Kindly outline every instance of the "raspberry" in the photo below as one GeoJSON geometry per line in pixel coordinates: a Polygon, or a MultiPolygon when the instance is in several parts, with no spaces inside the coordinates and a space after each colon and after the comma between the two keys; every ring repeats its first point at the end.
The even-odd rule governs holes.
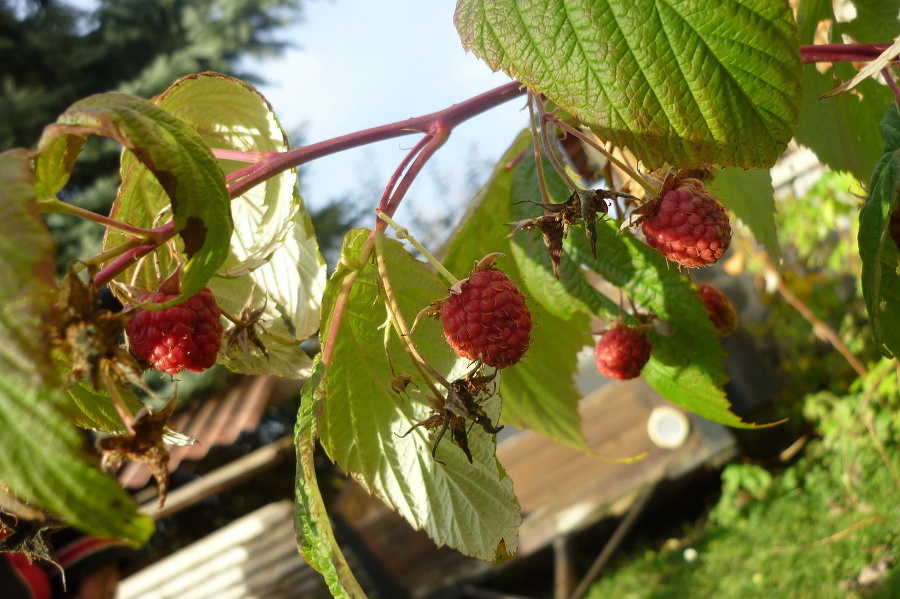
{"type": "Polygon", "coordinates": [[[714,287],[710,285],[701,285],[698,292],[699,296],[709,313],[709,317],[717,331],[719,336],[725,336],[731,333],[737,328],[738,322],[737,312],[730,298],[714,287]]]}
{"type": "Polygon", "coordinates": [[[688,267],[695,267],[711,265],[718,261],[728,248],[733,233],[725,207],[695,178],[667,180],[660,195],[641,208],[644,215],[640,222],[648,245],[658,250],[671,260],[688,267]]]}
{"type": "MultiPolygon", "coordinates": [[[[178,305],[160,310],[138,310],[132,318],[126,328],[131,351],[137,358],[149,362],[153,367],[173,375],[185,370],[199,372],[214,366],[221,343],[223,329],[220,319],[221,313],[214,296],[209,289],[204,289],[178,305]]],[[[137,298],[140,303],[161,303],[173,299],[176,295],[159,292],[144,295],[137,298]]]]}
{"type": "Polygon", "coordinates": [[[440,307],[440,315],[447,341],[458,355],[472,360],[481,359],[483,363],[496,368],[502,368],[517,364],[529,348],[532,323],[531,313],[525,302],[525,297],[514,282],[502,271],[492,269],[480,270],[476,269],[468,278],[455,285],[450,295],[440,307]]]}
{"type": "Polygon", "coordinates": [[[649,359],[652,346],[651,342],[641,330],[619,323],[602,335],[595,347],[595,362],[598,370],[603,376],[620,380],[632,379],[638,377],[649,359]]]}

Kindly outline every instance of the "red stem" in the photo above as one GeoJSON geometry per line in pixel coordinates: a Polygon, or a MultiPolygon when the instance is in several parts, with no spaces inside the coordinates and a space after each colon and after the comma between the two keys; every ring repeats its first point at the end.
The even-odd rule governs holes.
{"type": "Polygon", "coordinates": [[[352,133],[328,140],[300,147],[290,151],[273,155],[258,163],[259,167],[256,171],[230,186],[229,191],[232,197],[238,197],[254,186],[284,171],[301,165],[318,158],[368,144],[411,134],[417,132],[428,134],[432,133],[436,123],[441,123],[449,129],[466,120],[525,93],[523,86],[518,82],[511,82],[440,111],[421,116],[352,133]]]}
{"type": "Polygon", "coordinates": [[[828,62],[865,62],[873,60],[881,55],[892,44],[823,44],[819,45],[804,45],[800,47],[801,59],[803,63],[828,62]]]}

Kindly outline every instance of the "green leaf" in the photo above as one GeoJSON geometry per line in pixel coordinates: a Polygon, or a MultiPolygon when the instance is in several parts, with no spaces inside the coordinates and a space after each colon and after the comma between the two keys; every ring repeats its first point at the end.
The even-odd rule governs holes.
{"type": "Polygon", "coordinates": [[[77,416],[64,392],[42,332],[44,319],[48,316],[56,292],[53,274],[53,244],[39,216],[30,162],[23,152],[11,151],[0,154],[0,187],[3,191],[3,217],[0,221],[0,264],[7,283],[0,288],[0,399],[0,478],[20,499],[57,515],[72,525],[100,538],[117,537],[138,544],[146,542],[154,529],[152,520],[138,514],[137,507],[112,477],[100,471],[98,459],[92,454],[73,422],[77,416]]]}
{"type": "Polygon", "coordinates": [[[454,18],[464,47],[483,59],[493,70],[501,70],[542,94],[589,125],[604,139],[628,148],[650,169],[667,164],[685,167],[714,163],[724,166],[771,167],[793,136],[800,106],[800,61],[794,17],[788,2],[780,0],[723,0],[718,2],[647,0],[497,0],[459,0],[454,18]]]}
{"type": "Polygon", "coordinates": [[[99,459],[92,455],[82,434],[73,425],[73,415],[67,405],[67,399],[60,390],[38,387],[25,378],[2,373],[0,377],[0,427],[3,431],[0,441],[0,478],[20,499],[58,515],[68,523],[98,538],[119,538],[136,545],[145,544],[155,529],[151,519],[138,513],[136,504],[109,474],[100,471],[99,459]]]}
{"type": "Polygon", "coordinates": [[[858,239],[862,261],[862,288],[869,316],[873,324],[874,333],[884,352],[889,355],[900,355],[900,251],[897,246],[900,241],[900,168],[900,116],[896,104],[891,103],[881,125],[884,147],[883,156],[876,168],[869,186],[870,191],[860,215],[860,227],[858,239]]]}
{"type": "Polygon", "coordinates": [[[4,198],[0,206],[0,254],[3,258],[0,262],[0,303],[6,309],[10,308],[9,303],[16,298],[43,291],[55,286],[55,278],[53,262],[54,244],[39,215],[36,192],[34,188],[31,163],[25,150],[10,150],[0,154],[0,188],[4,198]]]}
{"type": "MultiPolygon", "coordinates": [[[[106,93],[88,97],[73,104],[58,118],[57,123],[46,128],[39,144],[42,151],[37,160],[36,172],[51,172],[56,168],[45,163],[57,160],[63,143],[69,148],[78,148],[77,140],[89,134],[96,134],[112,138],[122,144],[129,152],[123,155],[123,184],[110,217],[141,227],[155,227],[160,208],[171,206],[176,233],[180,236],[186,260],[181,276],[182,298],[190,297],[205,287],[207,281],[226,258],[232,225],[229,207],[229,198],[222,172],[207,146],[188,126],[149,101],[119,93],[106,93]],[[135,218],[135,204],[148,200],[132,197],[130,177],[152,179],[152,186],[160,190],[166,202],[144,219],[135,218]]],[[[127,241],[121,233],[107,234],[107,247],[127,241]]],[[[44,184],[45,191],[51,191],[65,181],[62,176],[44,184]]]]}
{"type": "Polygon", "coordinates": [[[758,243],[764,247],[766,251],[776,264],[780,263],[781,254],[776,231],[775,217],[776,207],[770,173],[766,170],[746,170],[734,168],[728,168],[715,172],[714,178],[707,183],[707,188],[749,228],[758,243]]]}
{"type": "Polygon", "coordinates": [[[853,0],[857,15],[851,22],[838,24],[842,31],[852,36],[855,41],[863,43],[886,43],[895,39],[900,33],[900,0],[853,0]]]}
{"type": "Polygon", "coordinates": [[[578,405],[581,396],[574,383],[574,374],[577,368],[576,354],[590,341],[586,313],[565,300],[569,296],[556,293],[558,285],[555,281],[548,287],[546,277],[531,268],[530,262],[507,237],[512,228],[506,224],[513,220],[510,201],[514,198],[518,201],[529,198],[519,196],[513,185],[521,166],[514,169],[506,166],[530,146],[530,135],[524,132],[500,160],[492,176],[473,201],[459,228],[454,233],[445,252],[444,265],[460,277],[465,276],[477,260],[492,252],[501,252],[513,257],[516,262],[501,261],[501,266],[513,280],[522,280],[534,323],[531,346],[521,363],[504,370],[501,376],[500,394],[503,399],[502,422],[523,429],[534,430],[578,450],[585,450],[587,445],[581,432],[578,405]]]}
{"type": "MultiPolygon", "coordinates": [[[[803,65],[803,105],[796,134],[798,141],[813,150],[819,159],[831,169],[850,172],[860,181],[868,180],[875,165],[881,157],[878,125],[883,115],[884,106],[893,101],[893,94],[888,88],[871,79],[861,82],[853,91],[828,98],[820,97],[855,75],[857,71],[849,64],[838,63],[821,74],[815,64],[803,65]]],[[[800,39],[803,44],[813,43],[816,28],[821,21],[835,21],[831,0],[803,0],[798,17],[800,39]]],[[[834,29],[830,35],[837,42],[841,41],[840,32],[834,29]]]]}
{"type": "Polygon", "coordinates": [[[296,529],[299,551],[307,563],[322,574],[333,596],[338,599],[349,598],[364,598],[365,594],[356,580],[335,538],[317,480],[314,460],[317,432],[317,418],[327,394],[322,382],[325,368],[318,360],[311,376],[304,387],[295,430],[295,442],[297,455],[296,498],[296,529]]]}
{"type": "MultiPolygon", "coordinates": [[[[330,457],[368,489],[397,511],[417,529],[423,530],[439,545],[447,544],[465,554],[492,561],[515,553],[521,519],[511,481],[495,458],[496,437],[475,425],[467,436],[474,461],[471,465],[462,450],[451,442],[449,434],[439,445],[434,459],[428,431],[421,427],[409,430],[432,413],[423,394],[429,393],[427,387],[408,386],[409,398],[392,390],[392,372],[417,373],[396,336],[382,328],[388,317],[379,289],[379,278],[373,263],[360,255],[367,247],[368,230],[354,230],[345,239],[341,264],[329,283],[322,330],[330,332],[325,346],[332,356],[322,383],[325,395],[319,422],[320,441],[330,457]],[[330,335],[332,312],[349,277],[356,277],[335,335],[330,335]],[[389,335],[388,355],[379,350],[389,335]]],[[[447,293],[447,285],[425,264],[416,260],[397,242],[384,239],[384,256],[392,288],[404,317],[410,324],[421,309],[447,293]]],[[[449,381],[461,375],[469,368],[469,363],[456,357],[445,342],[439,322],[431,318],[420,321],[412,337],[427,361],[449,381]]],[[[492,422],[498,422],[499,399],[496,395],[483,404],[492,422]]]]}
{"type": "MultiPolygon", "coordinates": [[[[232,370],[253,374],[271,374],[291,378],[306,378],[311,362],[300,344],[318,330],[321,298],[325,283],[326,266],[319,250],[310,217],[299,195],[296,169],[290,169],[271,178],[234,199],[231,205],[235,226],[228,257],[209,284],[223,310],[236,315],[245,307],[262,311],[260,338],[269,353],[268,359],[251,345],[246,348],[238,344],[220,356],[220,361],[232,370]]],[[[237,79],[214,73],[186,76],[176,82],[156,100],[161,106],[189,125],[212,147],[219,149],[264,153],[289,151],[287,138],[269,104],[252,86],[237,79]]],[[[245,163],[222,159],[221,165],[226,175],[245,167],[245,163]]]]}

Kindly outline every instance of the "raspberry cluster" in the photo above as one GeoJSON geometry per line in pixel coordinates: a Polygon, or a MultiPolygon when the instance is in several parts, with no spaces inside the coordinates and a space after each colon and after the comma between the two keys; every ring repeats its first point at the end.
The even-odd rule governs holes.
{"type": "Polygon", "coordinates": [[[627,326],[623,323],[618,323],[602,335],[595,347],[595,363],[598,370],[603,376],[619,380],[626,380],[636,378],[649,360],[652,347],[651,343],[642,329],[627,326]]]}
{"type": "MultiPolygon", "coordinates": [[[[173,375],[185,370],[199,372],[214,366],[221,345],[223,330],[220,318],[221,312],[210,289],[204,289],[178,305],[160,310],[137,310],[125,329],[133,356],[150,363],[155,368],[173,375]]],[[[138,303],[163,303],[177,296],[158,291],[137,298],[138,303]]]]}
{"type": "Polygon", "coordinates": [[[695,267],[711,265],[718,261],[728,248],[732,233],[730,222],[724,206],[696,179],[687,178],[673,181],[670,188],[667,184],[660,195],[641,208],[644,215],[641,221],[641,227],[648,245],[657,249],[669,259],[688,267],[695,267]]]}
{"type": "Polygon", "coordinates": [[[473,360],[480,359],[484,364],[496,368],[504,368],[518,363],[529,348],[532,319],[523,294],[515,283],[503,272],[492,268],[485,270],[477,270],[457,285],[440,307],[440,317],[442,321],[446,340],[458,355],[473,360]]]}

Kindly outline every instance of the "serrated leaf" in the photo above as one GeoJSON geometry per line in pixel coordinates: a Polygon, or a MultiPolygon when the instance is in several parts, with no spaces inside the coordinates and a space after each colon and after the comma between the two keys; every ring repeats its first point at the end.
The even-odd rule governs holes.
{"type": "MultiPolygon", "coordinates": [[[[392,389],[393,372],[417,372],[393,333],[389,344],[390,358],[378,349],[384,347],[386,310],[380,295],[377,272],[370,260],[361,264],[359,258],[370,232],[356,229],[346,236],[340,266],[328,285],[322,329],[330,331],[332,312],[346,277],[356,276],[336,336],[329,336],[331,359],[322,383],[326,392],[319,422],[320,441],[330,457],[368,489],[397,511],[416,528],[423,530],[438,544],[452,546],[463,553],[493,562],[499,554],[514,554],[521,520],[511,481],[495,458],[496,438],[475,425],[468,434],[473,465],[448,436],[438,447],[436,459],[432,455],[430,436],[424,428],[409,430],[432,412],[418,392],[427,393],[427,387],[409,389],[410,400],[392,389]]],[[[410,324],[421,309],[447,293],[447,285],[424,263],[415,261],[399,242],[384,240],[384,256],[393,290],[405,319],[410,324]]],[[[448,379],[463,374],[469,365],[451,353],[437,320],[421,320],[412,336],[428,362],[448,379]]],[[[492,422],[497,422],[500,402],[496,396],[483,406],[492,422]]]]}
{"type": "Polygon", "coordinates": [[[749,228],[758,243],[763,246],[776,265],[780,262],[781,254],[777,236],[775,220],[776,206],[770,172],[766,170],[746,170],[734,168],[728,168],[715,172],[714,178],[705,185],[708,189],[749,228]]]}
{"type": "MultiPolygon", "coordinates": [[[[855,75],[856,71],[850,64],[836,64],[824,73],[820,73],[815,64],[803,65],[803,103],[796,135],[798,141],[813,150],[818,158],[831,169],[849,172],[861,181],[867,181],[880,158],[882,145],[878,130],[884,107],[893,100],[893,94],[888,88],[871,79],[861,82],[853,92],[830,98],[821,98],[824,94],[855,75]]],[[[798,15],[800,42],[806,44],[813,43],[817,26],[822,20],[835,21],[831,0],[803,0],[798,15]]],[[[839,41],[839,32],[832,30],[832,37],[839,41]]]]}
{"type": "Polygon", "coordinates": [[[896,104],[891,103],[881,125],[881,131],[884,141],[884,150],[882,158],[877,165],[869,186],[870,191],[860,215],[859,245],[862,262],[862,287],[868,313],[873,325],[874,333],[884,352],[896,356],[900,350],[900,251],[897,246],[900,241],[900,139],[900,116],[896,104]]]}
{"type": "Polygon", "coordinates": [[[61,391],[33,385],[24,378],[2,373],[0,377],[0,430],[0,477],[19,498],[58,515],[68,523],[98,538],[119,538],[136,545],[146,543],[155,528],[151,519],[138,513],[136,504],[110,475],[100,472],[99,459],[91,454],[81,433],[73,426],[73,415],[67,407],[67,400],[61,391]]]}
{"type": "Polygon", "coordinates": [[[10,150],[0,154],[0,191],[4,200],[0,204],[0,254],[3,258],[0,262],[0,280],[4,281],[0,289],[0,304],[7,306],[15,298],[53,287],[55,278],[53,263],[54,244],[39,215],[31,165],[27,153],[23,150],[10,150]]]}
{"type": "MultiPolygon", "coordinates": [[[[223,174],[207,146],[188,126],[149,101],[119,93],[106,93],[88,97],[73,104],[57,119],[57,123],[46,127],[39,144],[36,172],[51,172],[56,168],[45,163],[58,159],[60,144],[66,144],[71,154],[78,138],[91,134],[109,137],[121,143],[128,152],[123,155],[123,185],[111,212],[112,217],[136,226],[149,228],[159,225],[155,221],[162,206],[158,206],[143,219],[134,218],[141,212],[133,206],[148,199],[131,193],[129,177],[147,178],[145,185],[158,190],[166,206],[171,205],[175,229],[182,242],[181,250],[186,256],[181,278],[182,299],[199,292],[226,257],[232,228],[228,195],[223,174]]],[[[120,233],[112,232],[107,235],[106,248],[129,240],[120,233]]],[[[47,190],[51,191],[65,181],[63,176],[46,183],[47,190]]]]}
{"type": "Polygon", "coordinates": [[[508,167],[529,147],[530,135],[524,132],[500,160],[492,176],[472,202],[458,229],[454,233],[445,249],[444,265],[459,276],[465,276],[477,260],[493,252],[501,252],[515,258],[515,263],[503,259],[501,266],[513,280],[519,280],[524,287],[534,323],[531,346],[522,362],[505,370],[501,376],[500,391],[504,406],[500,421],[522,429],[533,430],[576,449],[583,450],[588,446],[581,432],[578,405],[581,396],[574,383],[574,374],[577,367],[576,355],[588,340],[585,315],[567,311],[571,306],[550,291],[547,295],[542,292],[544,280],[533,280],[527,261],[523,262],[508,236],[512,228],[506,224],[514,220],[511,202],[527,199],[513,192],[514,179],[522,166],[508,167]]]}
{"type": "Polygon", "coordinates": [[[604,139],[629,149],[650,169],[669,163],[684,168],[712,163],[724,166],[771,167],[792,137],[800,106],[800,61],[795,22],[788,2],[768,0],[724,0],[717,2],[670,2],[662,0],[552,0],[540,3],[529,0],[458,0],[455,21],[464,47],[483,59],[493,70],[501,70],[541,93],[589,125],[604,139]]]}
{"type": "MultiPolygon", "coordinates": [[[[289,378],[306,378],[312,361],[299,345],[318,329],[321,298],[325,283],[325,263],[320,254],[311,221],[297,190],[295,169],[278,174],[231,201],[234,229],[227,258],[208,284],[222,309],[236,316],[244,310],[262,310],[257,335],[266,348],[268,357],[251,344],[236,344],[220,354],[220,362],[235,371],[250,374],[272,374],[289,378]]],[[[283,152],[289,149],[286,136],[267,101],[250,84],[216,73],[205,73],[181,78],[155,100],[159,105],[191,127],[211,148],[251,153],[283,152]]],[[[136,195],[144,197],[138,217],[147,221],[166,202],[158,187],[146,180],[134,180],[136,195]]],[[[158,284],[156,268],[145,268],[139,275],[141,284],[153,289],[158,284]]],[[[244,167],[245,163],[224,159],[219,162],[226,175],[244,167]]],[[[162,273],[170,269],[164,257],[162,273]]]]}
{"type": "Polygon", "coordinates": [[[100,472],[98,459],[90,453],[81,434],[74,426],[75,414],[61,388],[62,382],[53,368],[50,351],[42,334],[43,322],[55,294],[52,241],[38,214],[30,162],[22,151],[0,153],[0,186],[2,218],[0,222],[0,264],[7,283],[0,287],[0,398],[0,479],[22,500],[60,516],[71,524],[99,537],[118,537],[137,544],[145,543],[154,529],[150,518],[138,515],[137,506],[109,475],[100,472]]]}
{"type": "Polygon", "coordinates": [[[327,394],[322,382],[325,367],[317,361],[311,376],[304,387],[295,430],[295,444],[297,455],[296,498],[296,521],[295,526],[299,551],[307,563],[322,574],[330,591],[335,598],[361,599],[366,597],[353,574],[335,538],[317,480],[314,459],[317,434],[317,419],[327,394]]]}

